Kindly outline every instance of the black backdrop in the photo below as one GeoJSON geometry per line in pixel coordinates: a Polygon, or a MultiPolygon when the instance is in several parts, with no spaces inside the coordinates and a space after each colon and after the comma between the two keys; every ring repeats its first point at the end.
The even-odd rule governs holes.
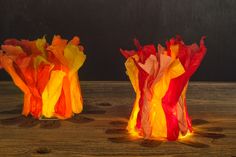
{"type": "MultiPolygon", "coordinates": [[[[81,80],[126,80],[124,64],[124,59],[119,52],[119,48],[129,49],[134,48],[133,43],[133,38],[138,38],[142,44],[155,43],[159,42],[163,44],[169,38],[177,34],[181,35],[188,44],[199,41],[202,34],[207,36],[206,43],[208,50],[207,54],[202,64],[199,69],[192,78],[192,80],[217,81],[236,81],[236,4],[236,0],[0,0],[0,42],[2,43],[6,38],[31,39],[35,39],[46,34],[49,41],[54,34],[59,34],[68,39],[75,35],[79,35],[86,51],[87,58],[86,62],[79,73],[81,80]]],[[[11,78],[2,70],[0,70],[0,80],[8,80],[11,78]]]]}

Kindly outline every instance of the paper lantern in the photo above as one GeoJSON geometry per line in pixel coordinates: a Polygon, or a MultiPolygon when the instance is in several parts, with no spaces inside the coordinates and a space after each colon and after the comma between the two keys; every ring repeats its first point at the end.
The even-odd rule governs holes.
{"type": "Polygon", "coordinates": [[[165,48],[158,44],[158,50],[152,45],[141,46],[139,42],[135,39],[135,44],[137,48],[137,51],[133,50],[129,51],[125,50],[121,50],[121,52],[126,58],[125,66],[127,75],[128,75],[136,94],[136,97],[131,115],[127,126],[128,132],[132,135],[151,139],[166,140],[176,140],[189,134],[192,132],[191,120],[188,115],[186,103],[186,95],[189,79],[199,66],[206,52],[206,48],[204,44],[204,38],[203,36],[200,42],[200,47],[196,44],[189,45],[185,45],[180,36],[175,37],[166,42],[166,48],[165,48]]]}
{"type": "Polygon", "coordinates": [[[83,48],[80,44],[79,38],[75,37],[69,42],[59,36],[54,36],[51,45],[47,43],[45,38],[34,40],[36,41],[10,39],[6,40],[1,47],[0,58],[0,67],[4,68],[11,76],[15,84],[24,94],[24,102],[22,114],[26,116],[30,114],[36,118],[56,118],[63,119],[70,118],[74,113],[79,114],[82,110],[82,99],[78,75],[78,71],[84,62],[86,58],[83,52],[83,48]]]}

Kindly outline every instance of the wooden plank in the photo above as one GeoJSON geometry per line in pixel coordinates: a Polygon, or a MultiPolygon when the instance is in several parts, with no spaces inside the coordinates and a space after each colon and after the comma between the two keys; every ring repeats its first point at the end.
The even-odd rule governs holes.
{"type": "Polygon", "coordinates": [[[129,82],[113,82],[109,81],[103,82],[95,81],[91,82],[87,81],[81,83],[84,100],[84,109],[83,113],[73,119],[62,121],[37,121],[31,118],[24,118],[20,115],[22,104],[22,93],[10,82],[0,82],[0,117],[1,121],[0,128],[0,156],[91,156],[171,156],[175,157],[192,156],[236,156],[236,83],[191,82],[189,87],[187,100],[189,112],[192,117],[195,132],[191,137],[175,142],[164,142],[139,139],[134,139],[127,134],[125,129],[135,96],[132,88],[129,82]]]}

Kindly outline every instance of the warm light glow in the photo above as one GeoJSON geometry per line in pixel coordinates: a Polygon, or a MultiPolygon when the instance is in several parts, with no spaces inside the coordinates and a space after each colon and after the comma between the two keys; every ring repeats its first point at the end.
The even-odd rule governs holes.
{"type": "Polygon", "coordinates": [[[176,140],[179,138],[185,138],[190,136],[192,131],[191,121],[188,115],[186,103],[186,93],[189,79],[199,66],[206,52],[206,48],[204,44],[204,36],[200,42],[200,48],[197,44],[185,45],[180,37],[176,37],[167,42],[167,49],[158,44],[158,52],[154,45],[147,45],[142,47],[136,39],[135,44],[139,50],[133,51],[121,50],[121,52],[127,59],[125,63],[126,68],[126,72],[130,79],[132,85],[136,94],[136,98],[134,103],[133,108],[128,124],[127,129],[131,136],[141,137],[151,139],[166,140],[176,140]]]}
{"type": "Polygon", "coordinates": [[[179,135],[179,139],[186,139],[192,136],[193,134],[193,130],[192,132],[188,131],[186,135],[182,135],[182,134],[179,135]]]}
{"type": "Polygon", "coordinates": [[[24,93],[24,104],[22,114],[26,116],[30,114],[36,118],[48,118],[55,117],[61,119],[70,118],[75,113],[80,113],[82,110],[82,99],[78,75],[78,70],[83,64],[86,57],[83,52],[83,48],[80,44],[80,39],[76,36],[69,42],[59,36],[54,36],[51,45],[47,43],[45,38],[35,40],[35,41],[11,39],[6,40],[1,47],[0,56],[0,67],[4,68],[11,76],[14,82],[24,93]]]}

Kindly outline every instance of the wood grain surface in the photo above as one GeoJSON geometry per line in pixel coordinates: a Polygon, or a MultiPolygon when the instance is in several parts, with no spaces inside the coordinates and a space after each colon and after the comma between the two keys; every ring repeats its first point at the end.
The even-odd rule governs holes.
{"type": "Polygon", "coordinates": [[[174,142],[168,142],[137,139],[129,136],[125,129],[135,96],[134,92],[129,82],[94,82],[86,81],[81,83],[82,92],[84,99],[84,109],[82,114],[74,116],[72,119],[62,121],[56,120],[39,121],[31,117],[24,117],[20,115],[22,106],[23,94],[10,82],[0,82],[0,157],[11,156],[55,156],[59,157],[76,156],[166,156],[170,157],[207,156],[217,157],[215,156],[231,157],[236,156],[236,83],[227,83],[191,82],[188,90],[187,97],[188,109],[193,121],[194,132],[190,137],[174,142]]]}

